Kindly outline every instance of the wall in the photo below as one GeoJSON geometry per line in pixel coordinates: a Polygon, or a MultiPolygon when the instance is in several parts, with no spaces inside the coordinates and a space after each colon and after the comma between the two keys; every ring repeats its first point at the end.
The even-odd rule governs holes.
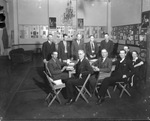
{"type": "Polygon", "coordinates": [[[145,11],[150,11],[150,0],[142,0],[142,9],[143,13],[145,11]]]}
{"type": "Polygon", "coordinates": [[[133,24],[140,23],[141,21],[141,0],[112,0],[111,14],[112,26],[116,26],[123,25],[133,24]]]}
{"type": "MultiPolygon", "coordinates": [[[[42,44],[47,39],[21,39],[20,40],[18,31],[19,25],[25,24],[28,25],[48,25],[49,19],[49,17],[56,17],[57,19],[57,26],[62,25],[62,22],[61,22],[63,14],[65,11],[67,4],[67,2],[70,0],[13,0],[14,22],[14,43],[13,43],[15,46],[20,45],[19,47],[23,47],[23,45],[25,49],[30,49],[34,47],[36,43],[37,45],[42,44]],[[28,46],[32,46],[33,47],[28,47],[28,46]]],[[[75,16],[73,20],[73,26],[77,26],[77,18],[83,18],[84,20],[84,25],[87,26],[107,26],[107,2],[103,2],[95,0],[72,0],[72,2],[73,8],[75,12],[75,16]]],[[[85,40],[86,42],[89,40],[85,40]]]]}

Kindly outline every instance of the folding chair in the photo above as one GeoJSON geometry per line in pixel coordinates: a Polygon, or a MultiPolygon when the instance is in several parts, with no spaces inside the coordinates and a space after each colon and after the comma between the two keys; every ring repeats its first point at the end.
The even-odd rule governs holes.
{"type": "MultiPolygon", "coordinates": [[[[100,88],[102,80],[101,82],[98,81],[105,79],[106,77],[110,77],[111,73],[112,72],[109,73],[100,73],[100,75],[97,81],[96,88],[95,86],[95,91],[98,95],[98,89],[100,88]]],[[[107,88],[107,95],[109,96],[105,96],[111,98],[111,96],[109,90],[107,88]]]]}
{"type": "Polygon", "coordinates": [[[51,74],[47,65],[47,63],[45,63],[46,72],[51,78],[52,76],[52,74],[51,74]]]}
{"type": "Polygon", "coordinates": [[[52,104],[55,99],[57,99],[61,105],[61,101],[59,97],[59,94],[64,87],[65,89],[65,84],[60,81],[62,80],[54,80],[44,71],[45,74],[49,82],[50,86],[52,89],[51,93],[50,91],[45,100],[51,99],[50,100],[48,104],[48,107],[52,104]],[[55,83],[58,82],[60,83],[55,83]]]}
{"type": "Polygon", "coordinates": [[[78,91],[79,92],[75,100],[76,101],[77,101],[80,95],[81,95],[86,102],[89,103],[89,102],[85,96],[86,92],[91,98],[91,95],[88,90],[87,91],[86,85],[91,75],[92,74],[88,74],[88,75],[83,85],[81,86],[76,86],[76,88],[78,91]]]}
{"type": "MultiPolygon", "coordinates": [[[[120,96],[120,99],[125,91],[127,95],[131,96],[131,95],[128,91],[127,89],[128,83],[124,82],[116,82],[116,84],[114,88],[114,92],[116,90],[117,86],[121,87],[121,90],[122,88],[119,98],[120,96]]],[[[131,84],[134,76],[134,75],[131,77],[131,84]]],[[[129,82],[130,78],[129,79],[128,77],[127,82],[129,82]]]]}

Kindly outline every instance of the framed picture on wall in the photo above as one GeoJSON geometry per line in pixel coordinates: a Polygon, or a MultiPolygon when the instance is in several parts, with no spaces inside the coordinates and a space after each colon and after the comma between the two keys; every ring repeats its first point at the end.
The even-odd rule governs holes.
{"type": "Polygon", "coordinates": [[[52,29],[56,29],[56,17],[49,17],[49,28],[52,29]]]}
{"type": "Polygon", "coordinates": [[[141,25],[142,28],[147,28],[149,25],[149,20],[150,22],[149,18],[150,20],[150,11],[145,11],[147,12],[142,12],[142,16],[141,25]]]}
{"type": "Polygon", "coordinates": [[[82,18],[78,18],[78,29],[83,29],[84,27],[84,19],[82,18]]]}

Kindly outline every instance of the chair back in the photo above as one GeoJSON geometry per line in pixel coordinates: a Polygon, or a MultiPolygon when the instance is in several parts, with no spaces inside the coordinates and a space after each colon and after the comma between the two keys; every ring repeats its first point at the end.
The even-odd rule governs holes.
{"type": "Polygon", "coordinates": [[[45,63],[46,72],[51,78],[52,76],[52,74],[51,74],[47,65],[49,63],[45,63]]]}
{"type": "Polygon", "coordinates": [[[84,88],[86,85],[91,75],[92,74],[88,74],[88,76],[87,76],[85,81],[82,87],[84,88]]]}
{"type": "Polygon", "coordinates": [[[47,78],[50,85],[53,91],[54,89],[55,91],[54,84],[55,86],[54,81],[45,71],[44,71],[43,71],[47,78]]]}

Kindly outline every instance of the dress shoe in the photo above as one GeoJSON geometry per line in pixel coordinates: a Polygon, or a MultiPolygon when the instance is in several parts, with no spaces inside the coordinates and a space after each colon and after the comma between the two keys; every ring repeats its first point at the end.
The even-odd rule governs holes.
{"type": "Polygon", "coordinates": [[[104,98],[99,98],[96,104],[98,105],[102,104],[105,100],[104,98]]]}
{"type": "Polygon", "coordinates": [[[65,105],[69,105],[73,103],[74,101],[75,103],[75,99],[72,99],[72,98],[68,100],[65,104],[65,105]]]}

